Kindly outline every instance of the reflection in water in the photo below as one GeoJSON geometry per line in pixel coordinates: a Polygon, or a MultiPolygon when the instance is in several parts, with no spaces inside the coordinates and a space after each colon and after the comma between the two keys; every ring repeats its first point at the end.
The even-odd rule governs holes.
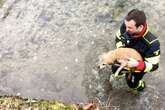
{"type": "MultiPolygon", "coordinates": [[[[147,79],[146,81],[148,86],[145,91],[138,96],[133,96],[126,91],[127,87],[124,83],[124,80],[119,82],[120,81],[112,80],[110,84],[109,79],[111,74],[110,65],[102,69],[97,69],[98,56],[103,52],[114,48],[114,36],[111,36],[121,23],[126,12],[132,8],[140,8],[146,12],[150,24],[154,32],[160,36],[161,44],[164,42],[164,32],[160,30],[165,28],[164,20],[165,10],[165,1],[149,0],[73,0],[4,0],[4,4],[0,9],[0,26],[4,28],[0,28],[0,94],[3,95],[11,94],[16,95],[16,94],[28,97],[52,99],[56,99],[69,102],[82,102],[87,100],[86,95],[87,94],[89,98],[99,98],[99,100],[106,101],[110,97],[112,104],[123,110],[133,110],[131,109],[140,110],[163,110],[164,108],[164,90],[164,70],[163,66],[165,57],[163,54],[161,57],[161,65],[158,71],[153,74],[152,79],[147,79]],[[84,86],[85,88],[86,94],[84,94],[84,86]]],[[[162,54],[163,52],[164,45],[162,45],[162,54]]]]}

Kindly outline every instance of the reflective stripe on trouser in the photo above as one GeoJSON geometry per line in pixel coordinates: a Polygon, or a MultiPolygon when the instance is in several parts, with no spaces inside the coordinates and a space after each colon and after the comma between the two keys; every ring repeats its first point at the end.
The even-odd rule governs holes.
{"type": "Polygon", "coordinates": [[[139,87],[134,88],[138,90],[139,89],[144,89],[145,85],[143,80],[140,80],[138,86],[139,87]]]}
{"type": "MultiPolygon", "coordinates": [[[[140,79],[142,79],[145,73],[143,72],[139,73],[126,73],[125,76],[127,83],[127,85],[131,88],[135,88],[135,89],[140,87],[142,84],[143,83],[145,83],[140,79]]],[[[114,65],[112,65],[112,72],[115,73],[118,68],[118,66],[114,65]]],[[[120,72],[119,76],[121,74],[120,72]]]]}

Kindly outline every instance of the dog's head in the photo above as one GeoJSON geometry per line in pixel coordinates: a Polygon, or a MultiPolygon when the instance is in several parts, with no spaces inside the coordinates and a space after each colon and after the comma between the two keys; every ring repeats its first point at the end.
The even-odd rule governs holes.
{"type": "Polygon", "coordinates": [[[104,59],[104,53],[100,55],[99,54],[98,59],[99,59],[98,64],[99,69],[105,68],[104,59]]]}
{"type": "Polygon", "coordinates": [[[98,65],[100,69],[105,68],[107,64],[113,64],[114,62],[113,58],[112,57],[112,52],[106,52],[108,53],[104,53],[99,56],[99,61],[98,65]]]}
{"type": "Polygon", "coordinates": [[[112,54],[115,52],[111,51],[110,52],[104,53],[103,54],[99,56],[99,64],[113,64],[115,59],[114,60],[115,56],[114,55],[116,54],[112,54]]]}

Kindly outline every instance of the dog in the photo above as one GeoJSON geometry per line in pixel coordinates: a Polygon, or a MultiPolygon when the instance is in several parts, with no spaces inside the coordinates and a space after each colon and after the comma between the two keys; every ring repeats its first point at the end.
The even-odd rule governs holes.
{"type": "Polygon", "coordinates": [[[127,64],[127,63],[129,60],[129,58],[132,58],[139,61],[143,61],[143,59],[139,52],[138,53],[135,49],[131,48],[119,48],[112,50],[102,54],[102,55],[99,56],[99,64],[104,65],[108,64],[111,65],[115,63],[116,61],[120,63],[119,67],[115,73],[115,76],[118,76],[119,72],[124,68],[125,68],[125,67],[131,71],[137,72],[139,72],[134,69],[136,68],[129,68],[127,64]]]}

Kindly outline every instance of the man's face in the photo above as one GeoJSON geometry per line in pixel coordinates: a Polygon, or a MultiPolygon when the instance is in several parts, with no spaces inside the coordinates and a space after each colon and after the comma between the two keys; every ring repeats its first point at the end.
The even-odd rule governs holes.
{"type": "Polygon", "coordinates": [[[135,35],[139,33],[140,31],[141,33],[142,28],[141,30],[141,26],[137,27],[136,26],[136,22],[134,20],[130,20],[130,21],[125,20],[124,22],[126,27],[126,32],[127,32],[131,35],[135,35]]]}

